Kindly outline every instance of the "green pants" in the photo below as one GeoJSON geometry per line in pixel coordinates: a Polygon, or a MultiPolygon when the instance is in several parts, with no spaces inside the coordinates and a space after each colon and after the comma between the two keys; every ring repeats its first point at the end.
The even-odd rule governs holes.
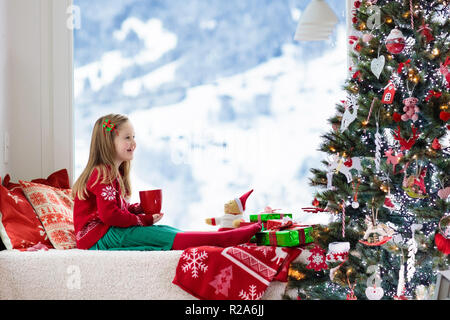
{"type": "Polygon", "coordinates": [[[88,250],[130,250],[141,251],[164,250],[170,250],[171,248],[176,234],[182,231],[173,227],[162,225],[153,225],[151,226],[136,226],[124,228],[116,227],[110,227],[107,233],[93,246],[88,250]]]}

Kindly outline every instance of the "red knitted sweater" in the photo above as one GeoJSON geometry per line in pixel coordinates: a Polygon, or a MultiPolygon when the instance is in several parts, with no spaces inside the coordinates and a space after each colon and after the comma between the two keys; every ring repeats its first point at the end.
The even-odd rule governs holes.
{"type": "Polygon", "coordinates": [[[102,184],[102,175],[99,179],[95,186],[91,186],[97,179],[98,174],[102,172],[95,168],[88,180],[86,187],[88,195],[87,200],[82,200],[75,196],[73,213],[74,227],[76,238],[77,248],[82,249],[88,249],[94,245],[108,230],[111,226],[124,227],[128,227],[137,225],[148,226],[153,224],[153,219],[152,215],[143,213],[141,206],[138,203],[130,205],[120,194],[120,186],[117,178],[110,184],[102,184]]]}

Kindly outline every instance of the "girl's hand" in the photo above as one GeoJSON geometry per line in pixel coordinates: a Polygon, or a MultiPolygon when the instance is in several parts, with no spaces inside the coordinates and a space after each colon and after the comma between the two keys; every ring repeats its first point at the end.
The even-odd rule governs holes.
{"type": "Polygon", "coordinates": [[[160,214],[154,214],[152,215],[153,219],[153,224],[154,224],[160,220],[163,216],[163,213],[158,213],[160,214]]]}

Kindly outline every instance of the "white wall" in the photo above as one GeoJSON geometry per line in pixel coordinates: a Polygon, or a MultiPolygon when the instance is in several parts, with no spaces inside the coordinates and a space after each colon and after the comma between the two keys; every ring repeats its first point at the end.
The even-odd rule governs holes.
{"type": "Polygon", "coordinates": [[[9,122],[6,120],[10,118],[10,113],[7,107],[9,99],[9,83],[7,80],[10,73],[8,60],[9,50],[8,26],[7,13],[7,2],[3,0],[0,3],[0,176],[4,177],[3,173],[9,171],[9,166],[4,163],[4,148],[3,144],[4,138],[4,131],[9,131],[10,129],[9,122]]]}
{"type": "Polygon", "coordinates": [[[71,182],[73,178],[73,128],[72,105],[72,30],[66,27],[67,14],[66,9],[71,4],[71,0],[0,0],[0,66],[1,70],[0,81],[0,177],[9,172],[13,181],[46,177],[53,172],[63,168],[68,169],[71,182]],[[10,137],[9,160],[5,162],[4,137],[7,132],[10,137]]]}

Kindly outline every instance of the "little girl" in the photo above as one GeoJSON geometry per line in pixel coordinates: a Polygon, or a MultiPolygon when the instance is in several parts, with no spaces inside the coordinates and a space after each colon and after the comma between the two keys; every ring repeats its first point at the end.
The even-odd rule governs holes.
{"type": "Polygon", "coordinates": [[[72,187],[74,202],[73,218],[77,245],[78,249],[108,250],[182,250],[191,247],[206,245],[226,247],[248,242],[255,233],[261,230],[261,224],[255,224],[227,231],[216,232],[206,231],[183,231],[167,225],[154,225],[162,218],[163,214],[145,214],[139,203],[129,204],[127,200],[131,197],[130,175],[130,165],[136,145],[133,126],[126,116],[115,114],[111,114],[99,118],[94,125],[91,141],[89,159],[86,167],[72,187]]]}

